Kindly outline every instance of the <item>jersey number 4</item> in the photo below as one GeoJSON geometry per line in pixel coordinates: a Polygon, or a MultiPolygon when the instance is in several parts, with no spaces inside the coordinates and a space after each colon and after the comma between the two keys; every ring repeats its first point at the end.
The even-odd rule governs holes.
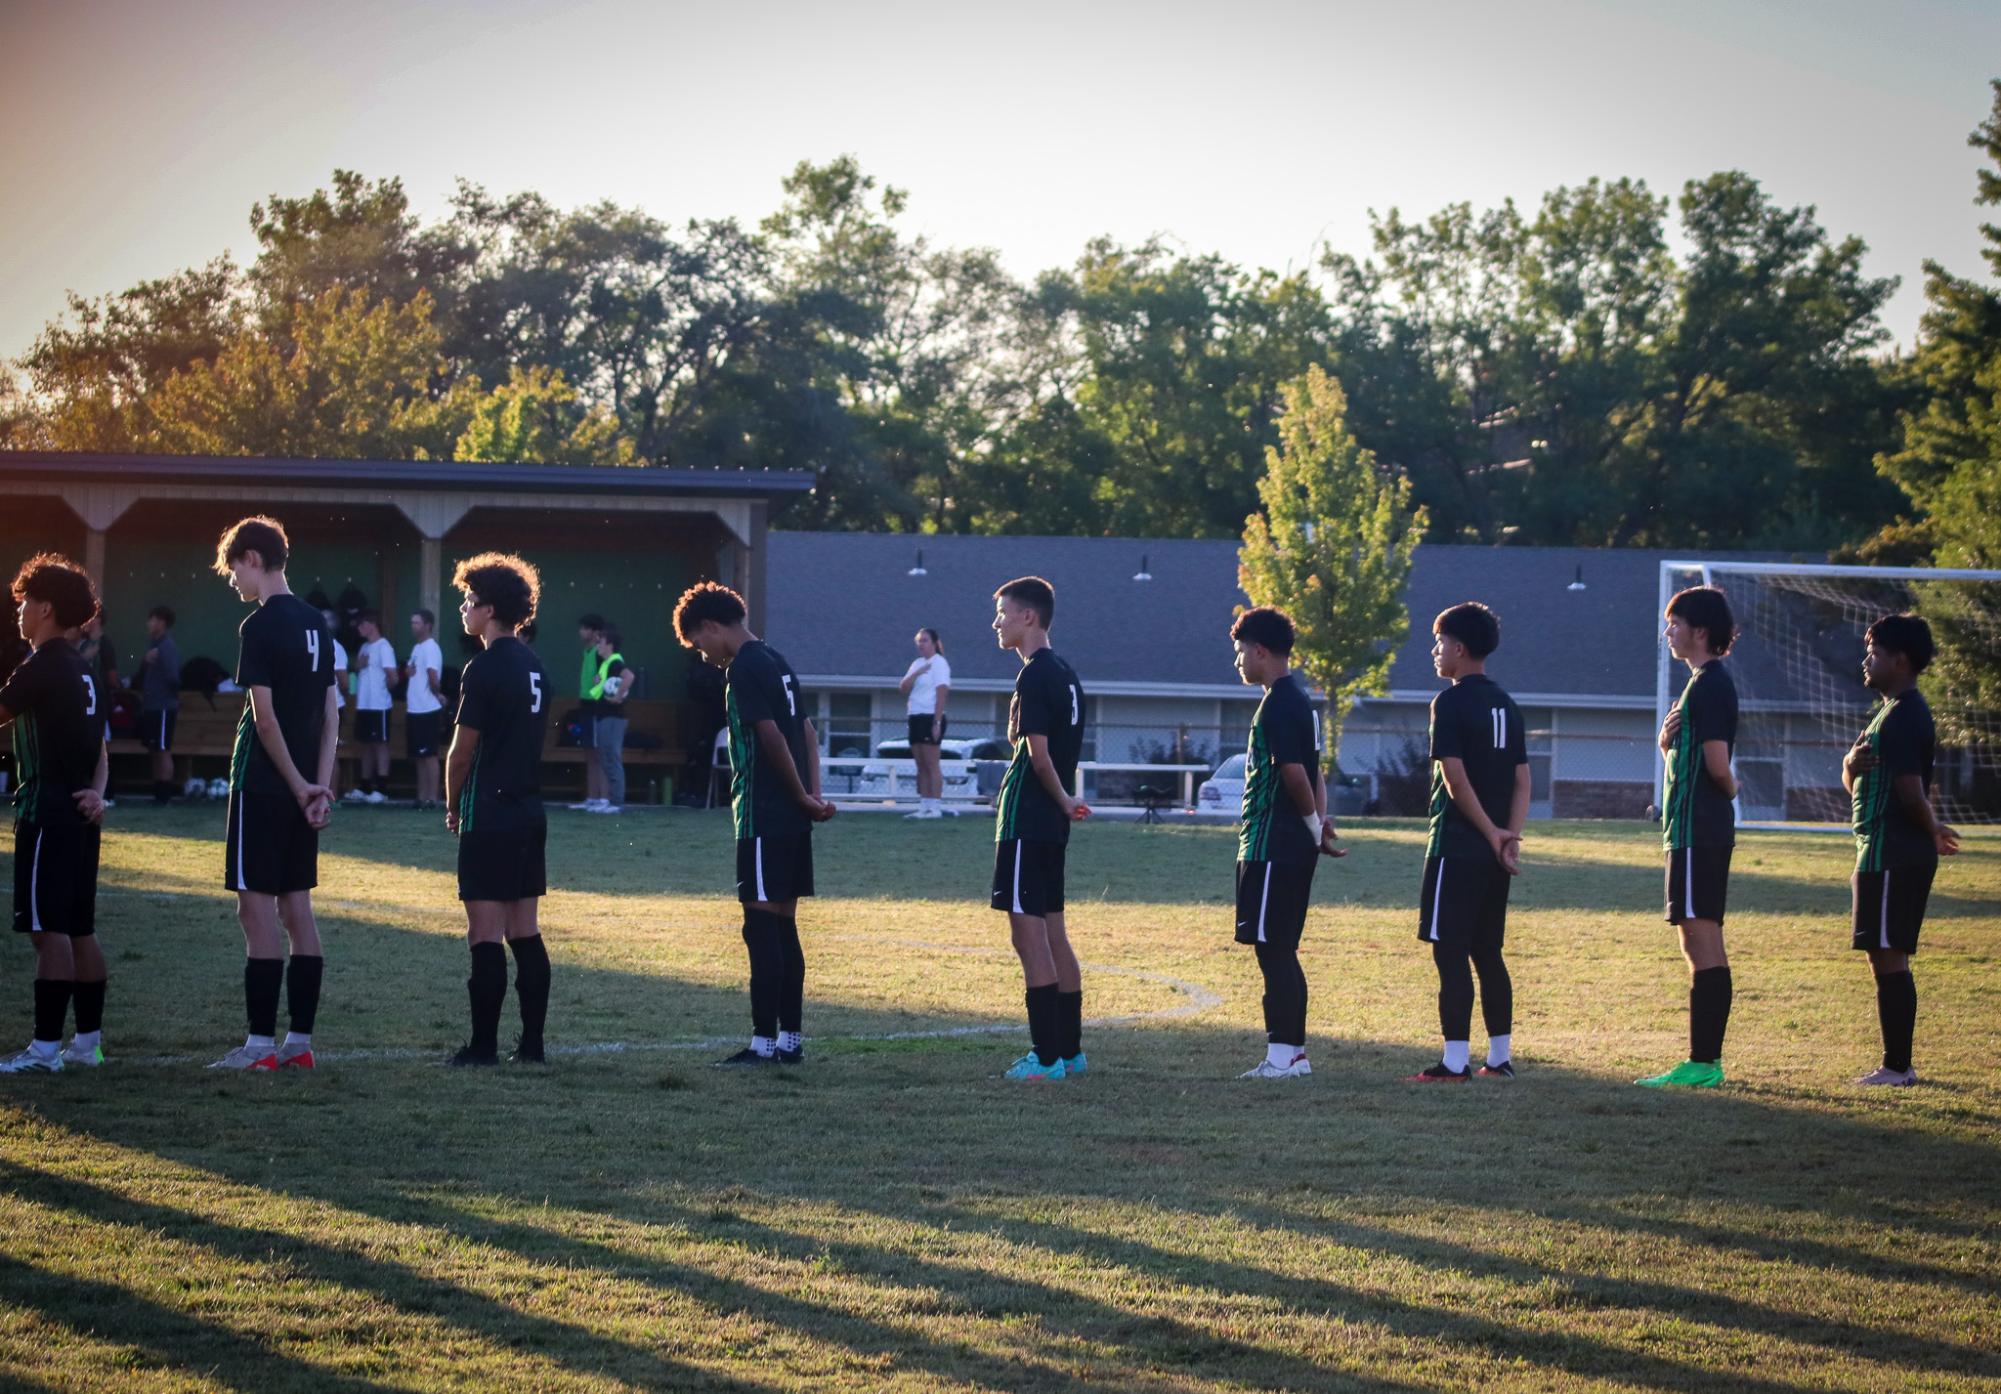
{"type": "Polygon", "coordinates": [[[319,630],[310,630],[305,635],[306,647],[310,660],[310,672],[318,672],[321,650],[319,630]]]}

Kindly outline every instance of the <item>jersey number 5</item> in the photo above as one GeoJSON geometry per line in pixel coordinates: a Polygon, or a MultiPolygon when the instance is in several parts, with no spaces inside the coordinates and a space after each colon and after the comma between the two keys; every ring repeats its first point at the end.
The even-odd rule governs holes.
{"type": "Polygon", "coordinates": [[[781,676],[781,685],[786,697],[789,715],[796,717],[797,713],[796,706],[796,698],[793,685],[793,679],[789,676],[781,676]]]}
{"type": "Polygon", "coordinates": [[[541,711],[542,699],[542,693],[540,685],[541,674],[532,672],[528,676],[531,695],[531,714],[537,714],[541,711]]]}

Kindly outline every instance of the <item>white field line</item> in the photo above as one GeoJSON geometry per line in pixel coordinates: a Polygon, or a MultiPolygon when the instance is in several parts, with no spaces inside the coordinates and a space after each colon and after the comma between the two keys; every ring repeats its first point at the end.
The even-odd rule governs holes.
{"type": "MultiPolygon", "coordinates": [[[[1086,973],[1124,977],[1164,985],[1187,999],[1165,1009],[1092,1018],[1083,1023],[1089,1028],[1103,1028],[1188,1018],[1220,1005],[1223,997],[1208,988],[1161,973],[1110,965],[1082,964],[1086,973]]],[[[611,1041],[549,1046],[548,1055],[576,1057],[694,1051],[713,1051],[743,1044],[744,1034],[689,1040],[632,1042],[611,1041]]],[[[1014,1021],[931,1029],[807,1037],[820,1042],[877,1042],[960,1038],[1025,1032],[1025,1022],[1014,1021]]],[[[446,1052],[443,1046],[323,1051],[315,1048],[315,1057],[328,1063],[391,1063],[438,1060],[446,1052]]],[[[1012,951],[984,947],[929,944],[859,935],[813,935],[813,942],[864,942],[942,954],[998,956],[1012,951]]],[[[189,1055],[155,1055],[111,1059],[108,1063],[144,1068],[178,1067],[206,1063],[201,1057],[189,1055]]]]}

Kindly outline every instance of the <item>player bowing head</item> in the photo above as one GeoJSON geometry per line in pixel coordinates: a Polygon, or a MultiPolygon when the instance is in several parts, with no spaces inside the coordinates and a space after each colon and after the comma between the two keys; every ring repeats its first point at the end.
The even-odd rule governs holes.
{"type": "Polygon", "coordinates": [[[14,766],[14,931],[30,936],[36,958],[32,1036],[28,1048],[0,1061],[0,1073],[55,1073],[68,1066],[94,1066],[103,1062],[100,1039],[107,967],[93,927],[106,776],[102,695],[94,673],[65,636],[100,613],[89,575],[63,555],[43,552],[25,562],[11,584],[19,632],[32,651],[0,685],[0,726],[11,726],[14,766]],[[66,1050],[60,1037],[73,1000],[77,1033],[66,1050]]]}
{"type": "Polygon", "coordinates": [[[506,949],[514,951],[521,1034],[511,1059],[522,1064],[541,1064],[552,967],[538,925],[539,898],[546,893],[546,818],[541,797],[540,770],[549,713],[544,668],[517,632],[533,619],[539,598],[539,575],[534,565],[515,555],[489,551],[466,560],[456,567],[452,584],[463,592],[460,615],[463,628],[484,646],[463,668],[454,734],[443,772],[447,829],[458,837],[458,892],[467,914],[471,971],[467,982],[471,1014],[471,1038],[447,1063],[458,1067],[497,1064],[498,1019],[506,996],[506,949]]]}
{"type": "Polygon", "coordinates": [[[1312,1074],[1305,1049],[1308,987],[1297,953],[1304,928],[1315,868],[1321,853],[1342,857],[1326,809],[1322,759],[1324,741],[1318,706],[1290,665],[1296,628],[1285,611],[1258,606],[1239,615],[1231,629],[1235,665],[1243,681],[1266,689],[1252,721],[1247,750],[1236,875],[1235,941],[1254,948],[1263,981],[1267,1055],[1240,1079],[1292,1079],[1312,1074]]]}
{"type": "Polygon", "coordinates": [[[285,577],[291,549],[283,525],[271,518],[255,514],[227,528],[217,543],[214,566],[241,598],[258,606],[239,626],[239,657],[235,679],[245,696],[231,759],[225,849],[225,883],[236,895],[246,951],[244,986],[248,1030],[245,1042],[210,1067],[251,1071],[314,1067],[311,1042],[325,963],[310,898],[317,881],[317,834],[330,818],[338,723],[332,636],[320,611],[292,593],[285,577]],[[280,987],[288,988],[289,1029],[282,1047],[274,1041],[280,987]]]}
{"type": "Polygon", "coordinates": [[[708,663],[724,669],[736,847],[736,887],[743,910],[743,935],[749,959],[752,1033],[749,1045],[718,1064],[745,1066],[803,1063],[803,991],[805,964],[796,918],[799,899],[814,894],[811,827],[834,816],[835,806],[822,798],[818,738],[793,670],[780,653],[749,631],[743,597],[718,583],[704,581],[681,595],[673,615],[676,633],[708,663]]]}
{"type": "Polygon", "coordinates": [[[1087,1062],[1081,1046],[1081,969],[1067,938],[1064,916],[1064,861],[1071,823],[1087,818],[1091,811],[1075,793],[1084,729],[1084,696],[1076,671],[1049,646],[1055,605],[1053,587],[1043,578],[1030,576],[1009,581],[995,590],[993,627],[999,646],[1016,653],[1021,663],[1009,709],[1008,735],[1014,750],[996,800],[996,852],[991,908],[1008,914],[1012,941],[1023,969],[1032,1049],[1005,1072],[1010,1080],[1058,1080],[1084,1072],[1087,1062]]]}

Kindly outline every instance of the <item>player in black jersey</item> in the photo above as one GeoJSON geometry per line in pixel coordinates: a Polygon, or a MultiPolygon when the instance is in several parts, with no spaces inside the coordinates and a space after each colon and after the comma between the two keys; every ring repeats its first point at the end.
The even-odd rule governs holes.
{"type": "Polygon", "coordinates": [[[1322,755],[1324,744],[1319,708],[1289,664],[1297,632],[1289,616],[1274,607],[1256,607],[1239,616],[1230,630],[1240,679],[1266,688],[1249,732],[1236,879],[1236,942],[1254,947],[1264,983],[1263,1005],[1267,1038],[1266,1058],[1239,1078],[1284,1079],[1311,1075],[1305,1048],[1308,986],[1297,956],[1319,855],[1345,856],[1326,810],[1322,755]]]}
{"type": "Polygon", "coordinates": [[[1958,833],[1938,820],[1929,800],[1936,746],[1935,724],[1916,681],[1935,655],[1934,639],[1925,619],[1906,614],[1880,617],[1865,633],[1864,682],[1882,698],[1879,710],[1844,758],[1843,783],[1850,792],[1858,861],[1852,879],[1852,948],[1867,953],[1875,981],[1883,1053],[1880,1067],[1855,1081],[1864,1086],[1908,1086],[1917,1082],[1911,1059],[1918,996],[1910,967],[1940,856],[1958,853],[1958,833]]]}
{"type": "Polygon", "coordinates": [[[449,1060],[455,1067],[496,1064],[498,1022],[506,992],[506,945],[514,954],[521,1035],[511,1059],[518,1064],[545,1061],[544,1028],[551,981],[550,963],[538,926],[539,898],[545,894],[546,818],[541,798],[540,768],[548,718],[546,679],[538,658],[516,633],[533,619],[539,597],[539,571],[515,555],[487,552],[458,564],[452,583],[465,593],[460,612],[463,629],[486,646],[463,669],[455,730],[444,772],[446,826],[457,836],[459,895],[466,908],[471,965],[468,987],[472,1025],[470,1041],[449,1060]]]}
{"type": "Polygon", "coordinates": [[[1666,762],[1662,818],[1666,865],[1666,919],[1678,927],[1681,947],[1691,972],[1688,1059],[1663,1073],[1636,1082],[1652,1087],[1715,1087],[1724,1081],[1721,1056],[1734,990],[1722,933],[1734,836],[1734,800],[1738,789],[1731,764],[1739,709],[1734,682],[1721,660],[1734,643],[1737,627],[1723,591],[1702,585],[1676,593],[1666,609],[1664,635],[1672,655],[1690,668],[1690,680],[1664,722],[1658,740],[1666,762]]]}
{"type": "Polygon", "coordinates": [[[748,630],[743,599],[727,587],[706,581],[683,592],[673,613],[676,633],[711,665],[724,669],[736,845],[736,885],[744,909],[743,936],[749,956],[752,1035],[749,1046],[718,1063],[728,1065],[796,1064],[803,1061],[803,992],[805,962],[796,920],[798,899],[814,894],[811,828],[835,816],[835,805],[822,798],[817,732],[805,712],[796,676],[780,654],[748,630]]]}
{"type": "Polygon", "coordinates": [[[1040,577],[1022,577],[994,591],[996,642],[1017,654],[1022,664],[1010,704],[1008,735],[1014,750],[996,800],[996,853],[991,906],[1008,914],[1012,941],[1023,968],[1032,1049],[1005,1072],[1010,1080],[1057,1080],[1083,1073],[1081,968],[1067,938],[1064,913],[1064,861],[1071,823],[1088,817],[1091,810],[1074,794],[1085,721],[1084,693],[1075,671],[1049,647],[1054,607],[1053,587],[1040,577]]]}
{"type": "Polygon", "coordinates": [[[1434,698],[1430,714],[1431,797],[1429,833],[1419,909],[1418,938],[1430,947],[1439,976],[1438,1012],[1444,1044],[1441,1061],[1410,1077],[1413,1083],[1464,1082],[1469,1078],[1470,1027],[1476,971],[1489,1048],[1480,1076],[1511,1078],[1512,982],[1502,954],[1510,879],[1520,873],[1520,843],[1532,792],[1523,720],[1514,702],[1483,670],[1500,639],[1498,619],[1486,606],[1470,601],[1448,608],[1434,619],[1432,659],[1437,675],[1453,684],[1434,698]]]}
{"type": "Polygon", "coordinates": [[[0,686],[0,727],[11,724],[16,776],[13,929],[32,936],[36,960],[33,1034],[29,1048],[0,1061],[0,1073],[58,1072],[67,1066],[93,1066],[103,1063],[100,1039],[107,972],[94,921],[100,833],[107,773],[102,714],[104,693],[64,633],[97,614],[98,604],[90,579],[82,569],[58,554],[30,557],[12,582],[19,629],[32,650],[0,686]],[[66,1050],[60,1036],[73,998],[77,1033],[66,1050]]]}
{"type": "Polygon", "coordinates": [[[240,625],[237,683],[246,693],[231,760],[225,852],[225,884],[236,893],[247,956],[243,981],[249,1030],[245,1041],[210,1067],[248,1071],[314,1067],[311,1043],[325,962],[310,899],[317,882],[317,835],[330,819],[338,718],[331,636],[321,612],[292,593],[285,578],[290,545],[280,522],[255,515],[227,528],[219,540],[213,569],[228,579],[239,597],[258,606],[240,625]],[[282,1047],[275,1040],[280,985],[285,987],[289,1011],[288,1032],[282,1047]]]}

